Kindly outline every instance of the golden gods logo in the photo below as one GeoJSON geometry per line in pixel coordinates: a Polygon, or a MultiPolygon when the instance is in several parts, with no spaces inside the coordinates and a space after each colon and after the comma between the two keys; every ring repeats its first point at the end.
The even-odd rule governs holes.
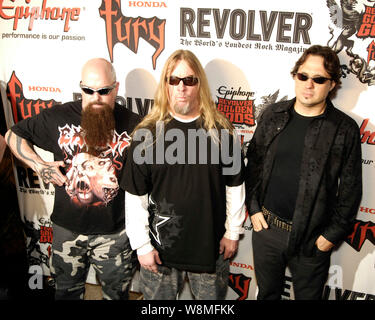
{"type": "Polygon", "coordinates": [[[329,28],[331,37],[327,44],[338,53],[344,49],[349,57],[349,64],[342,66],[344,78],[349,73],[354,74],[362,83],[366,83],[370,86],[375,84],[375,44],[374,40],[375,34],[375,0],[325,0],[328,8],[331,20],[331,24],[329,28]]]}

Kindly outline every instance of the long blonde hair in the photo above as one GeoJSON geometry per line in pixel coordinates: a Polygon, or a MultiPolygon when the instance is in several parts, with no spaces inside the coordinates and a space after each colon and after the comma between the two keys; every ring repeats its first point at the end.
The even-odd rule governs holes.
{"type": "Polygon", "coordinates": [[[150,112],[137,126],[132,133],[139,129],[146,128],[154,132],[157,121],[169,122],[172,118],[169,112],[169,101],[167,80],[175,68],[179,61],[185,61],[194,72],[196,77],[199,79],[198,85],[199,95],[199,109],[203,128],[207,130],[215,129],[219,131],[222,129],[227,129],[232,135],[234,129],[231,123],[221,112],[217,110],[215,103],[212,99],[208,83],[207,77],[203,68],[197,57],[190,50],[176,50],[168,59],[165,64],[161,74],[154,98],[154,104],[150,112]]]}

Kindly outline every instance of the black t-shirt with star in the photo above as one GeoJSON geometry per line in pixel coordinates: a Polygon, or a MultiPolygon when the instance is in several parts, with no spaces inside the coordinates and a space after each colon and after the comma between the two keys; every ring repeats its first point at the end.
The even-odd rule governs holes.
{"type": "MultiPolygon", "coordinates": [[[[198,129],[202,130],[199,119],[191,122],[186,123],[173,119],[164,126],[155,143],[146,142],[150,154],[149,163],[137,164],[141,153],[142,142],[133,140],[129,151],[128,159],[120,186],[130,193],[137,196],[149,195],[149,223],[151,243],[157,250],[164,265],[175,268],[194,272],[213,272],[219,253],[219,243],[225,232],[224,224],[226,219],[226,186],[238,186],[243,183],[242,166],[242,158],[240,164],[239,172],[231,175],[223,175],[224,164],[221,155],[222,149],[209,137],[206,144],[189,136],[198,129]]],[[[234,141],[231,135],[230,144],[234,141]]],[[[130,213],[137,215],[136,211],[130,213]]],[[[147,158],[144,152],[143,157],[147,158]]]]}

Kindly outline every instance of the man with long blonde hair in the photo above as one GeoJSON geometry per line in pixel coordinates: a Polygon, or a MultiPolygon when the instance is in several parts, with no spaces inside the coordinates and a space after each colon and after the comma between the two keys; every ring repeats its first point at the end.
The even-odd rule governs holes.
{"type": "Polygon", "coordinates": [[[192,293],[195,299],[225,299],[229,272],[229,258],[233,257],[238,247],[239,236],[243,231],[242,225],[245,216],[244,197],[244,183],[242,171],[242,156],[232,125],[217,109],[211,97],[208,81],[203,68],[195,55],[188,50],[177,50],[168,58],[161,74],[160,82],[156,91],[153,109],[135,129],[123,178],[120,184],[126,191],[126,228],[132,248],[137,251],[141,268],[140,277],[140,286],[145,299],[176,299],[181,289],[186,273],[189,280],[192,293]]]}
{"type": "Polygon", "coordinates": [[[167,60],[161,74],[159,83],[154,98],[154,104],[151,111],[136,128],[135,131],[140,128],[155,128],[157,121],[170,121],[173,117],[174,110],[171,107],[170,97],[168,94],[169,85],[167,81],[165,81],[179,62],[183,60],[189,65],[194,72],[198,80],[197,85],[198,94],[196,98],[195,105],[186,111],[189,111],[189,115],[194,113],[193,111],[200,114],[202,119],[204,128],[208,130],[213,128],[217,129],[221,128],[226,129],[233,133],[233,127],[229,120],[224,115],[218,111],[214,102],[212,99],[206,74],[201,64],[195,55],[190,50],[177,50],[167,60]]]}

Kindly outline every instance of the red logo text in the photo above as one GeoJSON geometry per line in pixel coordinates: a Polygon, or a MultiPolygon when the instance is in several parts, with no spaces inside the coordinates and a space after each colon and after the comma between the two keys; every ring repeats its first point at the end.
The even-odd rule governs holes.
{"type": "Polygon", "coordinates": [[[111,61],[113,62],[113,48],[118,42],[123,44],[135,53],[137,53],[140,38],[142,38],[156,49],[156,50],[152,57],[153,70],[156,68],[156,60],[164,49],[165,43],[165,26],[166,20],[163,20],[156,17],[150,18],[145,18],[139,17],[135,18],[123,16],[122,14],[120,0],[103,0],[100,8],[99,9],[100,16],[105,20],[106,29],[107,45],[111,61]]]}
{"type": "Polygon", "coordinates": [[[40,113],[43,110],[47,108],[51,108],[53,105],[59,103],[52,99],[50,100],[40,100],[42,99],[34,100],[25,98],[23,92],[23,86],[22,84],[13,71],[13,72],[7,86],[7,96],[10,101],[13,116],[14,124],[21,120],[28,118],[40,113]]]}
{"type": "Polygon", "coordinates": [[[375,145],[375,132],[367,131],[366,132],[366,127],[369,121],[369,119],[364,119],[360,127],[361,143],[366,143],[371,145],[375,145]]]}
{"type": "MultiPolygon", "coordinates": [[[[13,20],[13,30],[17,30],[18,25],[18,21],[23,19],[25,20],[29,19],[29,23],[28,30],[33,30],[33,25],[35,20],[64,20],[64,32],[68,32],[70,28],[69,25],[70,21],[78,21],[80,13],[80,8],[71,8],[47,7],[47,0],[43,0],[42,7],[20,6],[8,6],[4,5],[4,0],[0,0],[0,17],[7,20],[13,20]]],[[[32,0],[24,0],[25,4],[28,5],[32,0]]],[[[16,0],[12,0],[13,3],[16,0]]]]}

